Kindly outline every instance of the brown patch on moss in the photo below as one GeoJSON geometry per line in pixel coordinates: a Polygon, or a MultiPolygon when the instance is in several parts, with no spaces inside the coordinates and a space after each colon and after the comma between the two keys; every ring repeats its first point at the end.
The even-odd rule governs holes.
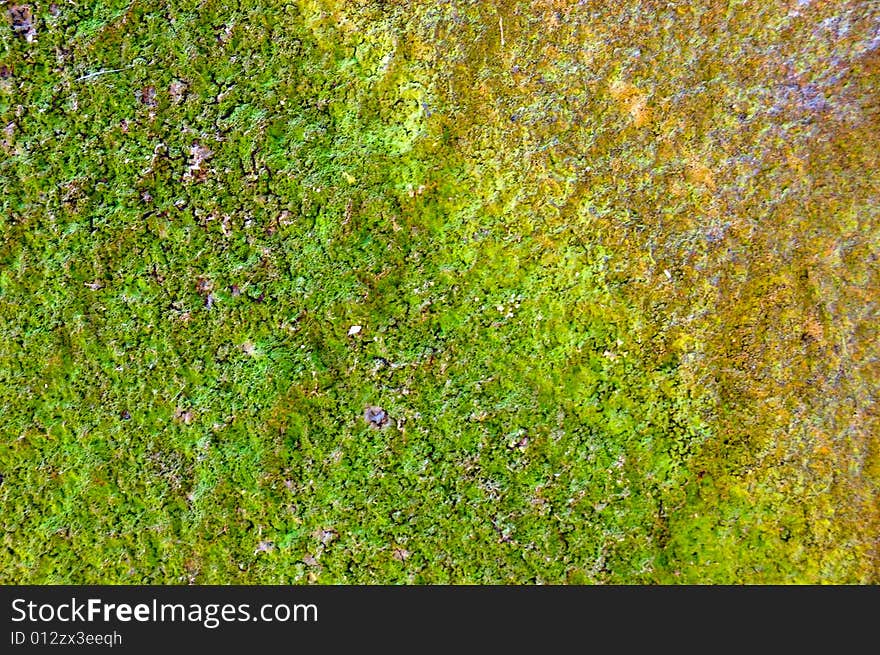
{"type": "Polygon", "coordinates": [[[155,86],[149,85],[140,89],[137,93],[137,99],[140,103],[150,107],[156,107],[158,103],[156,96],[157,95],[155,86]]]}
{"type": "Polygon", "coordinates": [[[390,419],[387,413],[383,408],[376,406],[370,406],[365,409],[364,418],[371,427],[382,428],[389,424],[390,419]]]}
{"type": "Polygon", "coordinates": [[[28,42],[33,42],[36,36],[36,30],[33,23],[33,15],[30,6],[22,5],[13,5],[8,9],[6,13],[14,32],[20,35],[28,42]]]}

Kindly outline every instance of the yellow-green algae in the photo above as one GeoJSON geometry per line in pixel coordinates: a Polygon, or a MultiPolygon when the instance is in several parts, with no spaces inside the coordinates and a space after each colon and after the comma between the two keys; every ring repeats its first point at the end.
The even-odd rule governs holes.
{"type": "Polygon", "coordinates": [[[2,35],[0,202],[0,492],[3,531],[0,582],[82,582],[876,583],[878,579],[878,199],[880,11],[873,2],[364,2],[133,2],[29,3],[30,25],[10,13],[2,35]],[[363,419],[366,406],[384,407],[392,422],[378,430],[363,419]]]}

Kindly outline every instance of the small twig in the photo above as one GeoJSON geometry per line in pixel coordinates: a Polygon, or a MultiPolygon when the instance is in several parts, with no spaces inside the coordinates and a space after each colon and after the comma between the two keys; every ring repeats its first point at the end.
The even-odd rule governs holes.
{"type": "Polygon", "coordinates": [[[76,79],[76,81],[81,81],[93,78],[102,75],[112,73],[120,72],[126,70],[131,66],[119,69],[104,69],[91,73],[87,74],[76,79]]]}
{"type": "Polygon", "coordinates": [[[500,39],[500,45],[502,49],[505,47],[505,42],[503,22],[503,17],[499,16],[500,39]]]}

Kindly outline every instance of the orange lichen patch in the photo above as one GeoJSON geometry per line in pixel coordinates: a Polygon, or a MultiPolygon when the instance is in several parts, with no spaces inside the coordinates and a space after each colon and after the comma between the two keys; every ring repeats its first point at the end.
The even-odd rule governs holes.
{"type": "Polygon", "coordinates": [[[559,49],[556,45],[551,43],[546,45],[543,49],[543,55],[546,60],[553,61],[557,61],[561,54],[559,49]]]}
{"type": "Polygon", "coordinates": [[[813,316],[808,317],[804,326],[804,334],[808,337],[815,341],[820,342],[823,340],[824,335],[824,331],[820,322],[813,316]]]}
{"type": "MultiPolygon", "coordinates": [[[[678,153],[674,140],[666,135],[657,140],[656,151],[655,156],[658,163],[663,163],[668,162],[674,159],[678,153]]],[[[660,126],[662,130],[665,126],[660,126]]]]}
{"type": "Polygon", "coordinates": [[[794,154],[791,148],[787,148],[785,154],[786,158],[786,162],[793,172],[800,176],[804,176],[806,172],[806,166],[804,160],[794,154]]]}
{"type": "Polygon", "coordinates": [[[674,197],[682,197],[685,193],[685,186],[680,182],[674,179],[669,186],[669,193],[674,197]]]}
{"type": "Polygon", "coordinates": [[[826,460],[831,457],[832,451],[829,445],[825,442],[815,444],[813,451],[814,458],[810,465],[815,469],[820,469],[824,470],[827,468],[827,464],[826,460]]]}
{"type": "Polygon", "coordinates": [[[686,178],[691,184],[696,184],[704,186],[711,190],[715,190],[716,186],[713,174],[711,170],[706,164],[691,159],[687,164],[685,172],[686,178]]]}
{"type": "Polygon", "coordinates": [[[579,4],[577,0],[533,0],[532,7],[536,12],[544,12],[548,14],[545,19],[548,24],[553,27],[557,26],[559,22],[558,12],[562,12],[566,13],[579,4]]]}
{"type": "Polygon", "coordinates": [[[629,114],[633,120],[633,124],[637,127],[642,127],[650,121],[650,112],[647,106],[647,95],[632,84],[620,80],[616,80],[610,85],[609,90],[612,97],[618,104],[621,110],[629,114]]]}

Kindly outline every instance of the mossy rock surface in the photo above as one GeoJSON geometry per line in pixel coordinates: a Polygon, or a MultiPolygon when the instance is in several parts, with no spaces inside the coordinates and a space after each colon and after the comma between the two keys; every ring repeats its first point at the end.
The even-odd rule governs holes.
{"type": "Polygon", "coordinates": [[[626,2],[542,0],[498,2],[136,0],[6,5],[0,42],[0,583],[878,583],[880,461],[878,446],[880,187],[880,15],[872,1],[626,2]]]}

